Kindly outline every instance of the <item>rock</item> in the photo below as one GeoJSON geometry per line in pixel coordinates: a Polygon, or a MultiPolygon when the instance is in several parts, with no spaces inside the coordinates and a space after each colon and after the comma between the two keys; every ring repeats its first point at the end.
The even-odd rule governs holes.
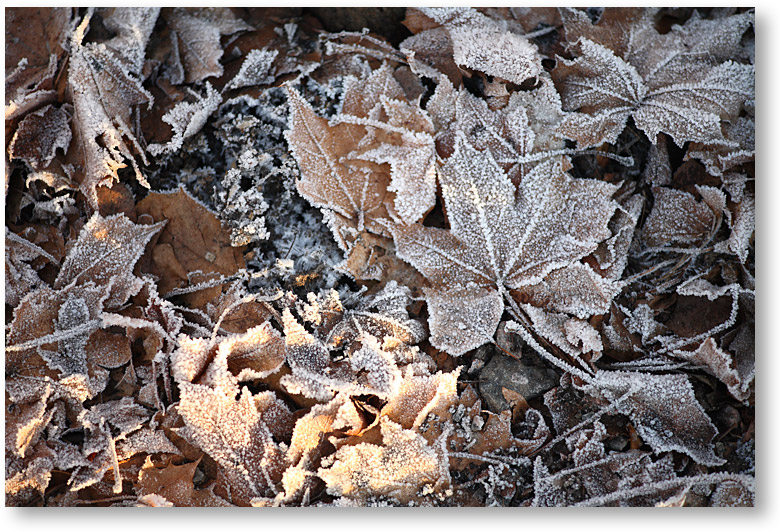
{"type": "Polygon", "coordinates": [[[538,397],[559,384],[559,375],[552,369],[525,365],[519,361],[498,352],[482,370],[479,377],[479,388],[486,407],[490,410],[497,413],[510,408],[509,402],[505,398],[502,392],[502,388],[507,388],[521,395],[527,401],[538,397]]]}

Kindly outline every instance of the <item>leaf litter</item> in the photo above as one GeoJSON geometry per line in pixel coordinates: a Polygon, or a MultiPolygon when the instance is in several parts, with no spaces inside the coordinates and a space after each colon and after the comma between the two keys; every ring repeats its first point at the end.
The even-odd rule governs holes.
{"type": "Polygon", "coordinates": [[[607,8],[603,9],[407,8],[403,39],[354,30],[326,33],[316,11],[299,8],[11,8],[6,14],[6,502],[15,506],[752,506],[755,498],[755,180],[754,11],[747,9],[607,8]],[[27,28],[39,26],[44,39],[29,41],[27,28]]]}

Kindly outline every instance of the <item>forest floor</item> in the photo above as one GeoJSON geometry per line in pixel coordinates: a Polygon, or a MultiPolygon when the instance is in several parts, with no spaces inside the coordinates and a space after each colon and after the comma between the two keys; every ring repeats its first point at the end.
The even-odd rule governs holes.
{"type": "Polygon", "coordinates": [[[352,8],[6,8],[5,298],[6,506],[753,506],[755,494],[755,164],[754,12],[748,9],[352,8]]]}

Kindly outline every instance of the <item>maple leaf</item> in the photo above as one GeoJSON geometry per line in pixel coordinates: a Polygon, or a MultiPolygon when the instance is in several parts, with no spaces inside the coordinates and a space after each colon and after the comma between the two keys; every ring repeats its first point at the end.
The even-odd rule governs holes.
{"type": "Polygon", "coordinates": [[[507,104],[499,109],[490,109],[486,101],[473,95],[463,87],[456,91],[447,79],[441,79],[426,107],[438,131],[436,136],[438,152],[448,155],[452,153],[458,135],[465,135],[476,149],[490,151],[494,158],[508,174],[515,184],[539,162],[556,157],[560,158],[565,170],[571,167],[567,155],[575,152],[565,149],[564,140],[557,135],[557,128],[564,115],[561,109],[561,101],[549,77],[540,77],[541,85],[532,91],[512,93],[507,104]]]}
{"type": "Polygon", "coordinates": [[[93,207],[97,208],[96,186],[109,185],[118,180],[117,170],[126,166],[124,160],[129,160],[134,168],[136,179],[143,185],[149,187],[133,153],[138,154],[144,164],[148,164],[143,148],[133,133],[130,116],[132,107],[147,102],[150,109],[154,98],[147,90],[142,87],[141,82],[131,71],[134,65],[128,63],[126,58],[105,43],[82,43],[90,22],[91,13],[88,13],[71,37],[71,51],[68,74],[69,89],[74,108],[73,124],[78,142],[77,148],[83,159],[84,176],[81,182],[81,190],[93,207]]]}
{"type": "Polygon", "coordinates": [[[559,131],[567,137],[576,140],[579,148],[615,142],[630,116],[649,139],[655,140],[659,132],[668,133],[679,147],[688,141],[715,144],[725,142],[721,129],[721,120],[736,118],[744,103],[754,98],[754,67],[731,60],[735,34],[741,35],[750,23],[750,16],[731,17],[732,24],[694,19],[666,34],[657,33],[653,25],[654,11],[648,9],[635,15],[627,26],[617,25],[603,32],[588,29],[584,14],[570,16],[578,19],[575,24],[570,21],[567,27],[567,38],[572,44],[570,51],[576,56],[574,60],[559,59],[552,75],[566,111],[579,111],[568,114],[559,131]]]}
{"type": "Polygon", "coordinates": [[[608,400],[618,412],[629,416],[643,439],[655,452],[678,451],[688,455],[701,464],[710,465],[721,465],[726,462],[715,454],[712,440],[718,432],[695,397],[687,375],[656,375],[644,373],[602,371],[596,374],[596,380],[585,388],[596,397],[601,396],[608,400]]]}
{"type": "Polygon", "coordinates": [[[284,134],[301,170],[301,178],[296,184],[298,191],[313,205],[327,210],[327,220],[341,249],[347,249],[346,238],[350,232],[368,230],[381,234],[385,232],[376,220],[389,217],[385,203],[389,181],[389,171],[383,170],[375,163],[363,161],[350,161],[347,155],[353,152],[366,132],[362,125],[343,123],[332,126],[323,118],[316,115],[309,103],[293,89],[288,89],[291,118],[291,129],[284,134]]]}
{"type": "Polygon", "coordinates": [[[739,117],[736,121],[724,122],[722,126],[725,143],[708,145],[700,143],[691,143],[683,160],[696,159],[704,163],[707,171],[711,175],[721,177],[729,170],[740,165],[754,160],[755,154],[755,125],[752,117],[739,117]]]}
{"type": "MultiPolygon", "coordinates": [[[[221,224],[216,215],[189,194],[185,188],[181,187],[175,191],[150,194],[136,205],[138,214],[146,214],[159,221],[167,220],[165,227],[150,250],[150,262],[148,270],[159,278],[158,289],[163,295],[190,283],[190,273],[195,272],[216,277],[232,275],[245,266],[241,248],[232,247],[229,233],[221,224]]],[[[192,307],[201,307],[218,296],[222,288],[217,286],[182,296],[192,307]]]]}
{"type": "Polygon", "coordinates": [[[713,236],[720,226],[725,202],[722,192],[706,187],[697,186],[697,191],[703,195],[704,201],[699,201],[690,193],[665,187],[653,187],[654,205],[642,228],[642,239],[648,246],[657,247],[676,243],[680,244],[705,243],[713,236]]]}
{"type": "MultiPolygon", "coordinates": [[[[139,497],[139,502],[145,502],[149,504],[149,497],[156,497],[164,498],[168,505],[180,507],[223,507],[232,505],[214,493],[213,485],[202,489],[196,489],[193,480],[200,460],[186,464],[178,465],[170,463],[164,467],[155,467],[147,456],[146,462],[138,475],[138,480],[134,483],[139,497]]],[[[157,500],[153,506],[166,505],[157,500]]]]}
{"type": "Polygon", "coordinates": [[[456,357],[489,341],[497,328],[509,290],[526,293],[534,299],[549,298],[546,308],[585,317],[605,312],[615,291],[613,284],[597,275],[593,270],[578,261],[596,249],[600,242],[611,235],[606,225],[618,205],[610,198],[616,187],[602,182],[573,179],[563,172],[559,164],[549,161],[540,164],[524,178],[516,192],[514,186],[489,152],[478,152],[460,136],[455,152],[440,170],[440,182],[451,231],[417,225],[392,228],[399,255],[420,270],[432,284],[424,290],[430,313],[431,343],[456,357]]]}
{"type": "Polygon", "coordinates": [[[407,224],[417,221],[435,205],[435,150],[433,140],[433,125],[418,103],[410,103],[389,66],[385,64],[364,78],[353,80],[346,84],[341,112],[329,123],[316,115],[308,104],[292,89],[288,89],[291,113],[291,129],[284,134],[301,169],[302,179],[297,182],[298,191],[313,204],[331,211],[330,226],[343,249],[347,247],[345,236],[351,232],[368,230],[374,233],[388,235],[383,226],[377,223],[377,219],[390,219],[394,213],[407,224]]]}

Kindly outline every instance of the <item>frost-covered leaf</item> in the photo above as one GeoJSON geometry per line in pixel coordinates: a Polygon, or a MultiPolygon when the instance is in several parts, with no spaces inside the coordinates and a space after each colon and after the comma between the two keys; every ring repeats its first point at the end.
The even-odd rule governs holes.
{"type": "Polygon", "coordinates": [[[733,397],[744,402],[750,397],[750,385],[754,377],[754,371],[746,374],[740,372],[743,368],[733,362],[733,357],[721,349],[717,344],[714,339],[709,337],[694,351],[686,351],[678,350],[673,352],[675,356],[689,362],[695,366],[701,367],[724,383],[733,397]]]}
{"type": "Polygon", "coordinates": [[[354,80],[346,86],[341,115],[336,117],[336,122],[360,123],[365,125],[367,137],[361,141],[352,157],[381,164],[388,163],[391,169],[391,179],[388,190],[396,193],[394,203],[395,210],[405,224],[419,221],[435,204],[435,149],[433,139],[433,124],[425,112],[420,109],[418,102],[409,102],[400,83],[393,77],[393,72],[386,63],[379,68],[365,79],[354,80]]]}
{"type": "Polygon", "coordinates": [[[642,239],[648,246],[657,247],[676,243],[681,244],[702,243],[717,231],[720,225],[721,217],[720,209],[714,209],[705,202],[697,201],[693,194],[666,187],[653,187],[654,207],[645,221],[642,231],[642,239]]]}
{"type": "Polygon", "coordinates": [[[57,259],[36,244],[11,232],[6,227],[5,240],[5,292],[6,304],[16,308],[22,298],[42,283],[32,262],[40,257],[53,264],[58,264],[57,259]]]}
{"type": "MultiPolygon", "coordinates": [[[[140,503],[142,498],[148,506],[150,497],[156,497],[164,498],[170,505],[180,507],[221,507],[232,506],[226,501],[213,493],[213,486],[203,489],[195,489],[193,479],[200,461],[179,465],[171,463],[164,467],[156,467],[148,460],[139,473],[138,480],[135,484],[140,503]]],[[[161,506],[160,501],[153,506],[161,506]]]]}
{"type": "Polygon", "coordinates": [[[704,163],[709,174],[716,176],[723,176],[725,172],[737,166],[754,160],[755,154],[755,126],[754,121],[751,117],[743,116],[734,121],[723,123],[723,136],[726,141],[719,144],[713,144],[691,143],[683,160],[696,159],[704,163]]]}
{"type": "Polygon", "coordinates": [[[529,78],[534,78],[542,72],[541,58],[535,46],[522,36],[507,30],[506,26],[471,8],[457,7],[439,8],[411,8],[407,13],[406,23],[416,35],[405,40],[400,46],[414,68],[431,77],[430,68],[448,74],[455,72],[450,63],[501,78],[519,85],[529,78]],[[415,61],[421,61],[421,66],[415,65],[415,61]],[[423,24],[419,25],[420,20],[424,20],[423,24]]]}
{"type": "Polygon", "coordinates": [[[220,41],[221,36],[253,29],[249,25],[234,16],[231,10],[225,7],[197,8],[176,7],[164,14],[171,29],[175,32],[178,39],[178,47],[181,57],[181,62],[186,72],[185,83],[196,83],[213,76],[222,76],[223,68],[219,61],[223,54],[223,50],[220,41]]]}
{"type": "Polygon", "coordinates": [[[746,262],[755,230],[755,222],[756,216],[755,207],[755,197],[749,193],[744,193],[742,199],[733,206],[733,215],[731,209],[725,211],[728,223],[731,229],[731,233],[727,242],[728,248],[731,252],[738,256],[743,265],[746,262]]]}
{"type": "Polygon", "coordinates": [[[347,123],[329,125],[327,120],[316,115],[310,104],[293,89],[288,89],[291,114],[291,129],[284,134],[301,170],[302,178],[296,183],[298,191],[311,203],[332,213],[329,222],[334,235],[342,248],[346,249],[346,241],[355,231],[360,232],[367,229],[380,235],[385,231],[375,220],[389,217],[385,203],[390,179],[389,169],[383,169],[380,165],[366,161],[349,160],[349,154],[354,151],[365,134],[364,126],[347,123]]]}
{"type": "Polygon", "coordinates": [[[490,151],[496,161],[507,173],[514,183],[519,183],[526,174],[541,161],[555,157],[563,157],[564,168],[569,168],[564,142],[556,133],[558,125],[563,117],[560,98],[549,77],[541,77],[541,86],[529,92],[513,92],[506,106],[492,111],[484,100],[476,97],[463,87],[457,91],[447,79],[441,80],[426,107],[438,131],[436,138],[439,152],[449,155],[454,150],[456,139],[459,134],[465,135],[476,149],[490,151]]]}
{"type": "Polygon", "coordinates": [[[447,431],[446,421],[449,419],[448,410],[458,402],[457,387],[457,381],[460,371],[446,372],[439,371],[433,374],[426,372],[421,375],[415,375],[412,367],[408,366],[405,370],[397,392],[392,396],[379,413],[406,429],[420,433],[427,441],[433,445],[437,438],[447,431]],[[431,423],[431,419],[440,421],[431,423]]]}
{"type": "Polygon", "coordinates": [[[48,166],[54,158],[58,148],[65,152],[67,151],[71,140],[71,132],[69,124],[69,116],[64,108],[49,105],[27,115],[20,123],[8,148],[9,159],[25,160],[34,170],[39,170],[48,166]]]}
{"type": "Polygon", "coordinates": [[[181,398],[177,409],[187,424],[180,432],[187,439],[200,447],[219,464],[234,490],[233,500],[246,502],[253,497],[272,494],[284,468],[282,453],[258,407],[269,400],[276,401],[273,392],[265,392],[255,396],[245,387],[237,399],[223,391],[196,384],[180,383],[181,398]]]}
{"type": "Polygon", "coordinates": [[[425,334],[421,323],[409,317],[407,309],[411,302],[411,291],[405,286],[399,286],[397,282],[392,280],[379,292],[372,296],[363,298],[360,303],[355,309],[343,311],[342,318],[329,332],[326,341],[330,347],[338,347],[352,342],[360,333],[364,331],[386,344],[401,342],[408,344],[416,344],[424,338],[425,334]]]}
{"type": "Polygon", "coordinates": [[[134,74],[140,74],[144,64],[146,46],[152,33],[160,11],[159,7],[119,7],[104,9],[102,13],[104,26],[115,33],[115,37],[105,42],[105,45],[120,54],[130,66],[130,71],[134,74]]]}
{"type": "Polygon", "coordinates": [[[636,426],[641,437],[657,453],[668,451],[678,451],[688,455],[699,463],[712,466],[726,463],[714,453],[713,438],[718,434],[716,429],[695,397],[687,375],[657,375],[646,373],[614,372],[600,372],[593,383],[586,388],[590,392],[601,395],[613,405],[617,411],[628,416],[636,426]]]}
{"type": "Polygon", "coordinates": [[[601,339],[597,331],[587,321],[565,314],[546,311],[528,304],[520,306],[531,320],[535,330],[569,355],[577,357],[585,353],[594,353],[597,357],[603,349],[601,339]]]}
{"type": "Polygon", "coordinates": [[[540,164],[524,178],[517,190],[489,152],[478,152],[460,136],[456,150],[442,168],[440,182],[451,231],[417,225],[392,228],[399,256],[410,262],[430,280],[433,286],[425,291],[429,305],[432,343],[456,356],[487,342],[495,332],[503,307],[503,297],[509,289],[532,297],[540,291],[549,291],[555,296],[551,307],[583,317],[605,312],[614,291],[608,280],[601,278],[578,260],[595,250],[600,242],[610,236],[607,224],[617,205],[611,198],[614,187],[605,183],[586,180],[574,180],[562,171],[560,165],[550,161],[540,164]],[[478,321],[466,322],[467,317],[449,314],[449,308],[462,308],[463,300],[472,301],[475,309],[491,310],[487,314],[475,310],[478,321]],[[437,343],[439,338],[461,338],[469,344],[437,343]]]}
{"type": "Polygon", "coordinates": [[[443,438],[432,445],[413,431],[405,429],[392,421],[384,419],[380,422],[383,440],[382,445],[364,443],[340,448],[316,474],[326,482],[328,494],[361,500],[370,496],[383,495],[392,497],[404,504],[417,497],[419,492],[426,488],[432,492],[440,492],[448,488],[451,483],[446,451],[443,438]]]}
{"type": "Polygon", "coordinates": [[[729,31],[744,32],[750,22],[750,17],[740,16],[738,24],[707,24],[707,33],[702,33],[702,25],[692,22],[663,35],[656,32],[653,23],[654,11],[649,9],[635,16],[626,24],[616,25],[621,31],[611,28],[602,33],[588,29],[582,15],[574,16],[568,20],[567,37],[572,45],[570,50],[577,57],[573,60],[560,59],[552,75],[561,94],[564,110],[571,111],[562,124],[561,133],[577,141],[580,148],[615,142],[630,116],[652,141],[661,131],[670,135],[680,147],[687,141],[715,144],[725,141],[721,131],[721,120],[736,118],[743,104],[754,97],[754,66],[736,62],[723,52],[735,38],[729,31]]]}
{"type": "Polygon", "coordinates": [[[178,103],[169,111],[163,115],[162,121],[168,123],[173,128],[173,137],[166,145],[152,144],[148,146],[148,151],[153,155],[158,156],[164,153],[177,153],[181,148],[185,140],[193,136],[201,130],[209,117],[219,106],[222,102],[222,96],[206,81],[206,95],[202,97],[194,92],[195,101],[191,103],[186,101],[178,103]]]}
{"type": "Polygon", "coordinates": [[[140,289],[140,282],[132,273],[135,264],[143,253],[147,243],[165,224],[144,225],[134,224],[122,214],[104,218],[96,212],[83,228],[77,240],[69,252],[54,283],[54,288],[61,288],[71,284],[80,285],[90,282],[102,285],[111,285],[111,293],[105,304],[108,308],[119,306],[140,289]]]}
{"type": "MultiPolygon", "coordinates": [[[[379,218],[390,219],[389,205],[406,224],[420,220],[435,204],[435,152],[432,122],[416,102],[409,102],[389,66],[385,64],[365,77],[347,82],[341,112],[329,123],[315,115],[311,109],[294,91],[290,91],[292,129],[285,135],[302,170],[302,179],[297,183],[299,192],[316,206],[331,209],[348,220],[348,227],[359,232],[367,229],[376,234],[387,234],[382,225],[374,223],[379,218]]],[[[337,239],[344,248],[345,235],[336,233],[336,227],[332,224],[337,239]]]]}
{"type": "Polygon", "coordinates": [[[124,160],[129,160],[134,168],[136,178],[141,184],[148,186],[136,159],[137,154],[144,164],[148,164],[143,148],[133,131],[130,112],[134,106],[147,103],[150,109],[154,98],[141,84],[141,80],[131,72],[133,65],[128,63],[127,59],[103,43],[82,43],[91,18],[87,15],[72,36],[68,75],[69,88],[74,108],[73,126],[77,143],[76,148],[83,161],[84,176],[81,182],[81,190],[93,206],[97,206],[96,186],[108,186],[119,180],[117,171],[126,166],[124,160]]]}
{"type": "Polygon", "coordinates": [[[225,90],[238,89],[244,87],[258,85],[263,85],[271,83],[276,79],[275,74],[274,61],[279,53],[278,50],[264,48],[262,49],[253,49],[247,55],[239,71],[233,79],[225,86],[225,90]]]}

